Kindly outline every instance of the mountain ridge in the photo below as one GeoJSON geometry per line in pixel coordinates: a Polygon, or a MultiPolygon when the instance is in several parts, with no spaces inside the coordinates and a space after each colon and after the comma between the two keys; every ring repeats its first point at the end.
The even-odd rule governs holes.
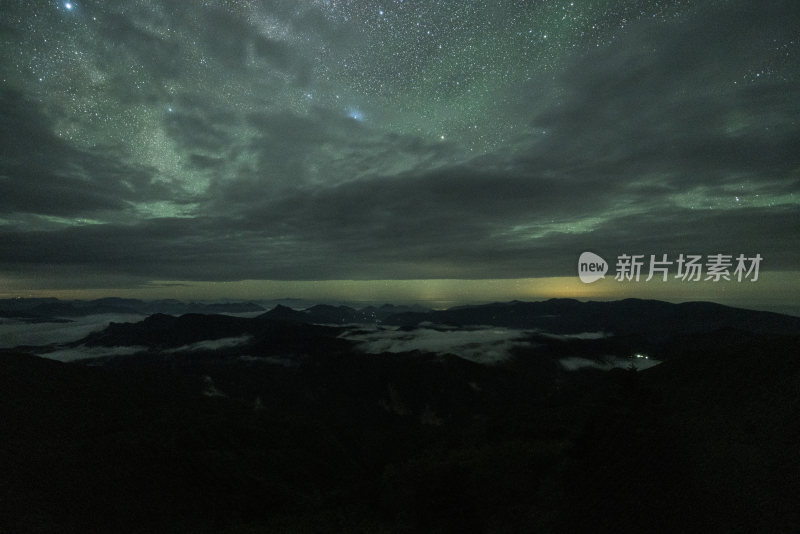
{"type": "Polygon", "coordinates": [[[785,335],[800,334],[800,318],[768,312],[748,310],[703,302],[674,304],[661,301],[629,299],[607,302],[582,302],[571,299],[552,299],[545,301],[496,303],[438,311],[394,313],[397,308],[384,308],[384,314],[377,314],[374,309],[358,310],[345,306],[315,306],[301,311],[280,305],[253,318],[214,314],[185,314],[178,316],[154,314],[137,323],[111,323],[105,328],[69,344],[75,346],[84,344],[90,347],[137,346],[173,348],[202,341],[236,337],[246,335],[264,344],[270,335],[284,339],[306,335],[317,335],[324,324],[340,334],[342,328],[362,324],[375,328],[396,328],[412,330],[440,325],[450,328],[476,327],[495,327],[522,330],[529,336],[548,334],[572,336],[589,333],[614,337],[618,340],[639,340],[640,347],[658,346],[675,337],[719,331],[725,329],[769,335],[785,335]]]}

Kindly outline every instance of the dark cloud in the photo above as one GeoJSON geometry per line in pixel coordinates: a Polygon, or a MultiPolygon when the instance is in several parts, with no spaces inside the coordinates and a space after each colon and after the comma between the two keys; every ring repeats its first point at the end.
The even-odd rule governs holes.
{"type": "MultiPolygon", "coordinates": [[[[221,8],[199,11],[199,23],[192,25],[192,30],[198,32],[201,49],[212,59],[224,65],[226,69],[245,71],[251,67],[261,76],[285,75],[290,77],[292,84],[305,85],[310,81],[311,65],[308,59],[299,53],[299,50],[282,40],[264,36],[260,30],[242,17],[236,16],[221,8]]],[[[278,11],[273,8],[270,13],[280,19],[284,11],[278,11]]],[[[185,10],[181,5],[177,10],[185,10]]]]}
{"type": "Polygon", "coordinates": [[[143,66],[149,74],[159,79],[179,78],[183,73],[182,50],[178,44],[166,37],[161,36],[151,29],[147,28],[149,20],[143,20],[120,13],[111,13],[104,16],[103,23],[100,27],[103,40],[108,46],[102,50],[103,58],[103,64],[110,70],[118,70],[122,67],[135,68],[143,66]]]}
{"type": "Polygon", "coordinates": [[[179,148],[190,151],[203,150],[214,152],[229,145],[232,140],[232,135],[218,126],[209,118],[202,116],[179,111],[169,114],[165,121],[165,128],[168,135],[175,140],[179,148]]]}
{"type": "Polygon", "coordinates": [[[0,91],[0,114],[5,118],[0,125],[0,209],[7,215],[23,213],[66,217],[73,216],[94,216],[129,210],[131,203],[170,197],[173,192],[163,185],[156,184],[151,170],[139,165],[123,163],[116,158],[116,150],[112,147],[79,148],[52,133],[53,123],[35,103],[15,91],[0,91]]]}
{"type": "Polygon", "coordinates": [[[763,255],[766,269],[789,270],[795,267],[796,246],[800,244],[796,236],[786,236],[787,229],[797,228],[800,220],[796,209],[744,209],[734,213],[727,211],[659,210],[601,221],[595,228],[573,233],[560,230],[547,231],[545,223],[535,236],[499,234],[497,218],[486,212],[464,221],[459,214],[443,211],[435,218],[425,211],[425,218],[397,217],[406,204],[403,200],[382,216],[373,211],[363,216],[363,201],[338,199],[329,214],[310,218],[305,211],[264,222],[260,228],[242,228],[241,221],[231,217],[155,220],[132,226],[107,225],[74,227],[59,231],[25,232],[2,232],[0,258],[14,257],[14,264],[75,267],[98,273],[113,267],[114,272],[140,278],[209,280],[272,279],[373,278],[375,270],[387,276],[402,278],[410,272],[436,276],[454,272],[465,278],[556,276],[570,274],[580,251],[593,249],[608,259],[622,254],[728,254],[763,255]],[[355,216],[347,219],[348,205],[355,216]]]}
{"type": "Polygon", "coordinates": [[[223,158],[208,157],[200,154],[191,154],[189,157],[191,166],[202,170],[212,170],[221,168],[225,163],[223,158]]]}

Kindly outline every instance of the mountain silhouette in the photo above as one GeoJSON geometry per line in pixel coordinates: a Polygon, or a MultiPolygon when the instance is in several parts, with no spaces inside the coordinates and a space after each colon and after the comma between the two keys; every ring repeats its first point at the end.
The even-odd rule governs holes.
{"type": "Polygon", "coordinates": [[[32,320],[40,322],[59,317],[79,317],[104,314],[133,314],[148,315],[158,313],[177,315],[191,313],[216,314],[225,313],[253,313],[265,310],[260,305],[250,302],[228,303],[210,303],[184,302],[172,299],[149,301],[111,297],[86,301],[78,300],[68,300],[64,301],[52,298],[36,299],[0,299],[0,316],[32,320]]]}
{"type": "Polygon", "coordinates": [[[700,303],[683,305],[633,300],[593,304],[561,299],[539,303],[514,302],[421,313],[384,308],[405,331],[374,324],[357,328],[340,326],[364,311],[336,306],[299,311],[279,306],[255,318],[194,314],[155,314],[138,323],[115,323],[73,344],[96,347],[145,346],[145,352],[61,364],[15,350],[0,351],[0,450],[0,532],[190,531],[195,532],[638,532],[793,532],[798,524],[796,497],[800,490],[796,448],[799,426],[800,338],[796,318],[700,303]],[[458,334],[460,325],[483,324],[549,332],[533,333],[504,360],[485,366],[450,354],[419,350],[368,355],[342,334],[355,330],[411,336],[432,330],[430,323],[451,325],[440,332],[458,334]],[[608,354],[628,354],[642,347],[654,347],[663,363],[649,369],[566,370],[563,358],[601,359],[608,354]],[[241,344],[195,350],[197,342],[240,337],[241,344]],[[615,336],[583,339],[549,334],[604,330],[615,336]],[[303,322],[311,317],[327,325],[303,322]]]}

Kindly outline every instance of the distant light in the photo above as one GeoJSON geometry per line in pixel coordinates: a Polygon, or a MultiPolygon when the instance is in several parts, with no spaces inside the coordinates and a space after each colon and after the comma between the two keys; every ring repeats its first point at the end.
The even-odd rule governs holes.
{"type": "Polygon", "coordinates": [[[64,7],[68,10],[72,10],[74,6],[74,4],[68,2],[64,4],[64,7]]]}

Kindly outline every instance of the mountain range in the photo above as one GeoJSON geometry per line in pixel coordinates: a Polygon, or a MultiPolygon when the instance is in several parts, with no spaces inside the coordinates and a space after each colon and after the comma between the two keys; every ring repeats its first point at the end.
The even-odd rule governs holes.
{"type": "Polygon", "coordinates": [[[590,332],[616,338],[635,338],[648,345],[660,344],[680,336],[730,329],[773,335],[800,333],[800,317],[730,307],[708,302],[695,302],[676,304],[653,300],[630,299],[608,302],[582,302],[570,299],[553,299],[541,302],[512,302],[462,307],[441,311],[411,311],[406,308],[387,305],[379,308],[369,307],[360,310],[345,306],[317,305],[304,310],[297,310],[280,305],[254,318],[247,318],[202,314],[187,314],[177,317],[161,314],[152,315],[140,323],[113,323],[107,328],[74,343],[93,346],[160,345],[178,346],[205,340],[247,335],[260,338],[278,335],[280,331],[291,331],[312,324],[337,326],[363,324],[374,324],[411,330],[425,326],[457,328],[487,326],[521,329],[534,334],[578,335],[590,332]]]}

